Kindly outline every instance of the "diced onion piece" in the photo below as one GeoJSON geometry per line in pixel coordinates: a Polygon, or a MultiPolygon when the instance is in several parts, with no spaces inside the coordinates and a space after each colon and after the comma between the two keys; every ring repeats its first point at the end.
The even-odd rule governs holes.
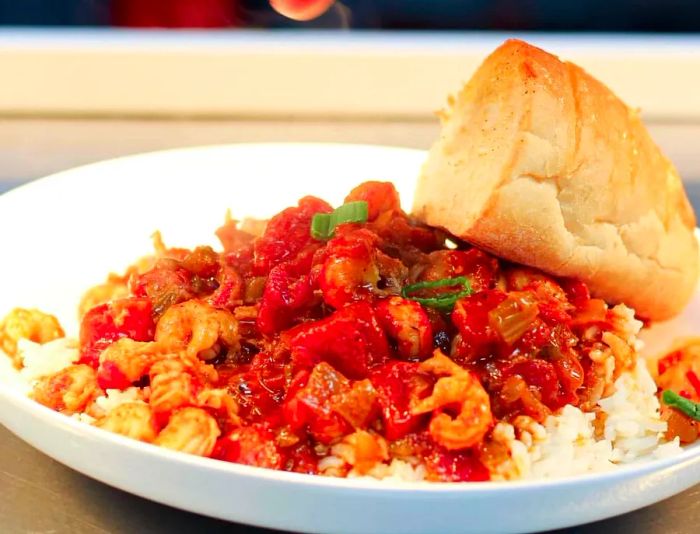
{"type": "Polygon", "coordinates": [[[503,340],[508,344],[512,344],[521,338],[524,333],[528,330],[539,313],[537,305],[533,298],[527,293],[520,294],[512,294],[495,308],[489,312],[489,323],[500,335],[503,340]]]}

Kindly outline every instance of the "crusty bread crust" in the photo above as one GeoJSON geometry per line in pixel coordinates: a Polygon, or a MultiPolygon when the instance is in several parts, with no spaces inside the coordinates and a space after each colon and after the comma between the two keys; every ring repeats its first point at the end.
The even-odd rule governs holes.
{"type": "Polygon", "coordinates": [[[630,109],[608,89],[580,68],[519,40],[509,40],[492,53],[441,115],[442,132],[429,155],[418,184],[413,211],[418,218],[509,260],[529,265],[558,276],[575,277],[587,283],[593,294],[614,303],[623,302],[635,308],[640,316],[653,320],[664,320],[680,312],[691,297],[698,278],[698,244],[694,235],[695,217],[676,170],[655,145],[635,110],[630,109]]]}

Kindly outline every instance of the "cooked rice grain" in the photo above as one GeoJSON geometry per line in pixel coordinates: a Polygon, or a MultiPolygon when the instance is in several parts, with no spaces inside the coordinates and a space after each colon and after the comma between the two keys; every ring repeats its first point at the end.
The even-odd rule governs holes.
{"type": "Polygon", "coordinates": [[[78,345],[77,340],[69,338],[60,338],[43,344],[36,343],[26,339],[19,339],[18,344],[18,351],[22,359],[23,367],[19,374],[28,384],[40,378],[57,372],[67,367],[79,359],[78,345]]]}

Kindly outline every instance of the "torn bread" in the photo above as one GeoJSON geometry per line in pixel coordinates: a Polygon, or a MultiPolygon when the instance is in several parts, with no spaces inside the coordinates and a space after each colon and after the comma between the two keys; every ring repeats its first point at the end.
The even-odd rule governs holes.
{"type": "Polygon", "coordinates": [[[679,313],[691,297],[698,278],[698,245],[694,234],[695,218],[677,171],[655,145],[636,112],[625,105],[611,91],[580,68],[519,40],[509,40],[492,53],[441,115],[442,130],[429,155],[418,184],[413,209],[415,215],[428,224],[444,228],[452,234],[508,260],[529,265],[558,276],[572,277],[585,281],[595,296],[634,307],[640,316],[659,321],[679,313]]]}

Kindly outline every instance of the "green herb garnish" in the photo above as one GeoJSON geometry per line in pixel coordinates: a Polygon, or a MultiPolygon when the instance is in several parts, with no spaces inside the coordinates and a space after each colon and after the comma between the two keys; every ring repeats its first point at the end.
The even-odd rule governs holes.
{"type": "Polygon", "coordinates": [[[368,205],[366,201],[353,201],[345,204],[339,207],[329,214],[321,213],[314,214],[311,224],[311,235],[314,239],[321,240],[326,240],[331,238],[334,234],[337,226],[344,223],[363,223],[367,221],[368,217],[368,205]]]}
{"type": "Polygon", "coordinates": [[[662,395],[662,399],[665,404],[669,406],[677,409],[695,420],[700,421],[700,403],[697,403],[678,394],[670,390],[665,390],[662,395]]]}
{"type": "Polygon", "coordinates": [[[406,286],[401,291],[401,295],[405,298],[413,300],[425,306],[434,308],[444,312],[451,311],[458,299],[471,295],[473,292],[468,278],[463,276],[431,281],[420,282],[406,286]],[[419,297],[410,295],[418,291],[453,286],[462,286],[461,290],[451,293],[444,293],[434,297],[419,297]]]}

